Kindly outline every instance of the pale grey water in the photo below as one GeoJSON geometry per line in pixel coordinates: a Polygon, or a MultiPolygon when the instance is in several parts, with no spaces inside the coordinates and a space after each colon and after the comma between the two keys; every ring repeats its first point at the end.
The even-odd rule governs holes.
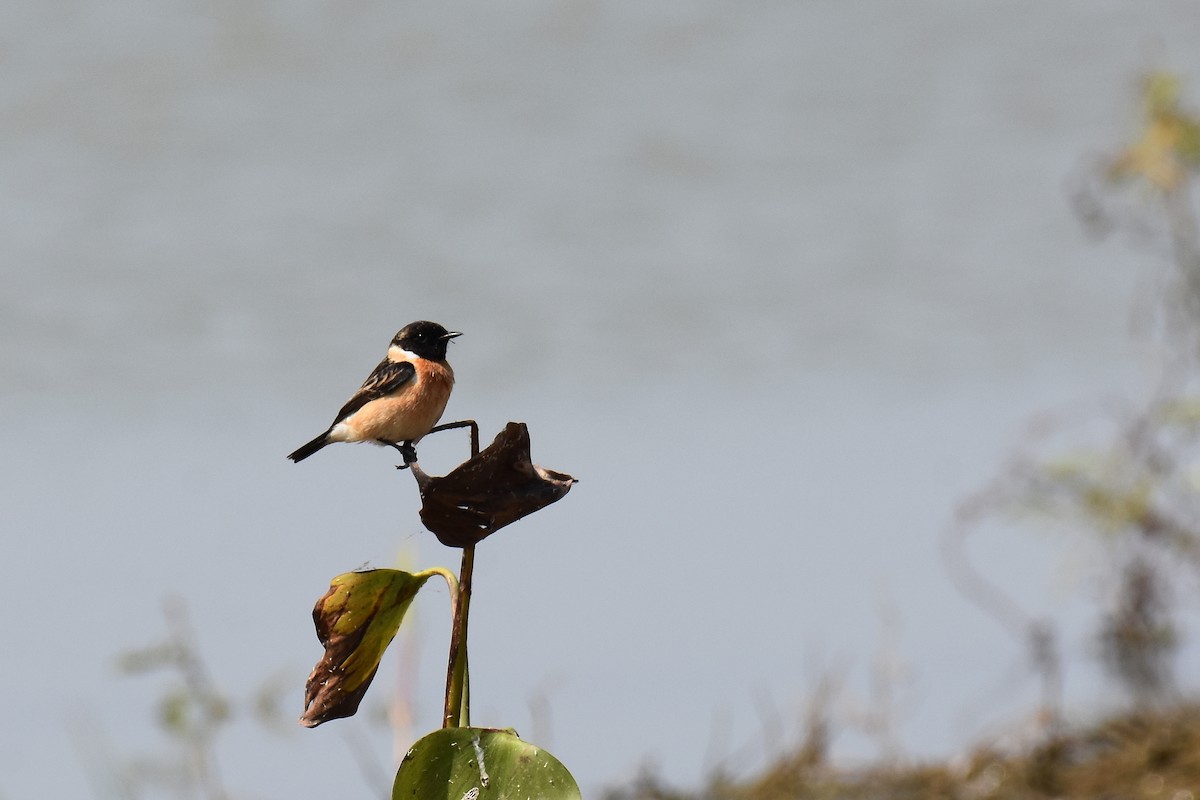
{"type": "MultiPolygon", "coordinates": [[[[938,556],[938,538],[956,502],[990,475],[1032,412],[1083,396],[1142,389],[1128,322],[1132,292],[1160,267],[1150,257],[1086,239],[1065,204],[1064,178],[1133,128],[1136,73],[1158,63],[1200,77],[1200,8],[1194,3],[563,2],[561,3],[12,3],[0,15],[0,413],[6,434],[2,523],[9,603],[3,657],[11,669],[0,760],[0,797],[85,797],[95,793],[69,732],[95,716],[120,756],[163,748],[150,720],[157,683],[116,678],[113,657],[160,635],[159,598],[176,593],[188,601],[215,676],[241,698],[277,670],[293,682],[296,715],[304,676],[319,655],[308,612],[332,575],[365,563],[388,566],[402,547],[420,564],[457,562],[417,526],[414,491],[381,449],[336,447],[297,468],[282,456],[320,430],[405,321],[427,316],[467,333],[451,350],[461,380],[447,416],[475,416],[490,433],[512,418],[530,423],[536,460],[584,480],[565,501],[483,546],[473,622],[475,722],[514,727],[551,748],[592,792],[652,761],[679,782],[762,743],[772,707],[790,736],[823,668],[845,673],[844,719],[868,703],[871,660],[884,648],[905,666],[896,726],[908,754],[943,754],[1027,718],[1035,695],[1015,643],[951,589],[938,556]],[[530,706],[548,698],[550,730],[530,706]]],[[[217,754],[237,797],[366,793],[342,736],[350,721],[279,738],[241,722],[217,754]]],[[[1010,582],[1068,622],[1068,701],[1084,710],[1104,697],[1088,654],[1084,610],[1063,585],[1061,554],[1036,536],[1015,531],[978,549],[1010,582]]],[[[445,592],[422,599],[416,730],[436,727],[444,646],[445,592]]],[[[432,468],[453,465],[462,444],[451,435],[421,450],[432,468]]],[[[834,743],[844,758],[872,755],[871,742],[849,732],[834,743]]]]}

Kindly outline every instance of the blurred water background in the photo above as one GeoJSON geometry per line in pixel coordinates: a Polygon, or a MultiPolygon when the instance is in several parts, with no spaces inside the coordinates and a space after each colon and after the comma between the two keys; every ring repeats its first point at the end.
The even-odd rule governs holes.
{"type": "MultiPolygon", "coordinates": [[[[583,479],[565,500],[481,546],[472,625],[473,722],[515,728],[557,754],[591,795],[653,763],[671,780],[693,783],[718,764],[741,773],[796,738],[807,701],[827,672],[841,677],[835,755],[850,760],[879,755],[881,740],[856,732],[854,718],[880,707],[878,675],[887,675],[892,744],[909,757],[952,754],[968,742],[1023,724],[1038,695],[1020,646],[952,588],[938,541],[957,502],[992,475],[1033,412],[1104,394],[1140,395],[1147,381],[1129,309],[1165,266],[1152,254],[1089,239],[1068,208],[1064,182],[1136,128],[1136,77],[1158,65],[1200,76],[1200,7],[1194,2],[919,2],[538,0],[503,3],[64,0],[8,3],[0,13],[0,400],[6,683],[0,797],[111,797],[125,762],[169,750],[153,714],[162,681],[119,676],[116,656],[163,636],[162,598],[185,599],[212,676],[242,705],[271,677],[288,685],[286,716],[300,714],[303,679],[320,654],[308,612],[333,575],[366,564],[458,565],[419,525],[415,491],[385,449],[339,446],[295,467],[283,455],[321,430],[405,322],[428,317],[466,334],[450,350],[460,381],[446,417],[479,419],[487,440],[510,418],[530,424],[536,461],[583,479]]],[[[368,795],[354,746],[390,759],[387,732],[355,718],[311,730],[268,731],[243,708],[216,753],[234,797],[368,795]]],[[[1071,562],[1049,541],[1012,530],[972,551],[983,568],[1064,624],[1068,709],[1096,709],[1112,699],[1099,677],[1071,562]]],[[[445,653],[446,590],[432,588],[416,602],[416,656],[388,658],[369,700],[407,686],[417,735],[438,725],[445,653]]],[[[422,463],[438,472],[462,459],[466,440],[451,432],[422,445],[422,463]]]]}

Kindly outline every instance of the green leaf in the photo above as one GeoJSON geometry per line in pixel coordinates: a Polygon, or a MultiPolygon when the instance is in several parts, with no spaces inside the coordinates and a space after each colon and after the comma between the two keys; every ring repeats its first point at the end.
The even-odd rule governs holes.
{"type": "Polygon", "coordinates": [[[407,610],[420,587],[439,570],[435,569],[414,574],[392,569],[377,569],[343,574],[333,579],[328,591],[315,605],[313,615],[318,637],[327,651],[307,680],[305,712],[299,720],[304,726],[313,727],[331,719],[351,716],[355,713],[378,668],[382,655],[396,634],[407,610]]]}
{"type": "Polygon", "coordinates": [[[471,728],[444,728],[425,736],[411,748],[398,769],[392,793],[393,800],[526,800],[581,800],[580,791],[574,779],[564,766],[548,752],[521,740],[510,730],[471,728]]]}

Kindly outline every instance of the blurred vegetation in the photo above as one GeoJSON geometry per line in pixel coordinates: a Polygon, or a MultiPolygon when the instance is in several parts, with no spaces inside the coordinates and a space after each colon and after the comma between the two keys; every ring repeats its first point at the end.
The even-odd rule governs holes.
{"type": "MultiPolygon", "coordinates": [[[[167,632],[160,641],[120,653],[115,665],[127,677],[156,682],[154,715],[163,740],[152,752],[120,753],[97,723],[80,725],[76,737],[90,776],[94,796],[106,800],[143,800],[160,797],[193,800],[228,800],[241,796],[226,786],[219,768],[218,752],[235,722],[248,721],[267,734],[284,735],[299,731],[296,718],[298,676],[287,671],[265,678],[250,696],[231,697],[213,677],[189,619],[185,602],[171,597],[162,603],[167,632]]],[[[364,785],[362,796],[390,798],[394,765],[378,751],[364,727],[349,726],[341,737],[354,760],[364,785]]],[[[397,738],[396,751],[400,756],[412,741],[408,687],[401,685],[399,694],[386,703],[365,704],[360,716],[371,728],[390,731],[397,738]]],[[[410,657],[407,672],[414,672],[410,657]]]]}
{"type": "Polygon", "coordinates": [[[1111,400],[1097,414],[1073,409],[1039,418],[1034,437],[994,480],[962,504],[943,543],[949,575],[966,598],[990,614],[1021,642],[1040,681],[1041,699],[1030,730],[1014,733],[1008,746],[981,746],[946,763],[906,764],[892,758],[861,768],[839,769],[827,754],[832,722],[825,713],[810,717],[800,742],[751,777],[714,776],[697,792],[671,790],[649,770],[630,786],[610,791],[605,800],[740,800],[940,798],[1159,798],[1200,799],[1200,707],[1184,698],[1175,676],[1175,657],[1185,633],[1178,620],[1185,597],[1196,588],[1200,554],[1200,228],[1192,187],[1200,164],[1200,116],[1184,107],[1178,76],[1155,72],[1142,81],[1142,120],[1130,143],[1084,168],[1071,184],[1071,198],[1082,222],[1096,235],[1119,235],[1170,264],[1170,274],[1137,322],[1149,345],[1152,384],[1148,397],[1111,400]],[[1089,586],[1100,587],[1093,649],[1110,680],[1123,691],[1127,710],[1098,722],[1070,725],[1062,708],[1062,661],[1055,620],[1028,613],[1018,598],[970,561],[964,542],[990,520],[1049,528],[1077,564],[1094,565],[1089,586]]]}
{"type": "MultiPolygon", "coordinates": [[[[198,644],[184,602],[174,597],[162,603],[168,632],[161,641],[121,653],[116,666],[126,676],[144,678],[157,677],[163,687],[158,694],[155,711],[159,729],[165,734],[166,749],[129,756],[107,753],[101,758],[91,759],[92,779],[97,796],[130,800],[156,796],[226,800],[231,796],[223,784],[216,754],[217,741],[237,715],[251,710],[257,719],[267,724],[278,724],[282,685],[279,681],[267,681],[255,699],[242,702],[231,699],[213,681],[198,644]]],[[[98,730],[85,731],[82,736],[93,748],[104,737],[98,730]]]]}
{"type": "Polygon", "coordinates": [[[1177,622],[1178,607],[1200,568],[1200,380],[1200,239],[1192,187],[1200,162],[1200,118],[1183,107],[1178,77],[1154,72],[1142,84],[1143,123],[1131,143],[1085,169],[1071,192],[1079,217],[1096,234],[1122,233],[1139,247],[1161,256],[1171,267],[1148,313],[1141,314],[1152,378],[1148,397],[1109,400],[1099,414],[1072,410],[1040,418],[1034,441],[988,486],[962,505],[946,549],[951,575],[963,593],[1024,639],[1044,687],[1041,713],[1058,722],[1061,678],[1054,622],[1025,614],[1016,601],[969,564],[961,541],[984,520],[998,517],[1051,528],[1079,562],[1083,550],[1096,571],[1091,584],[1101,590],[1095,645],[1105,670],[1137,708],[1170,706],[1178,701],[1173,659],[1183,634],[1177,622]]]}
{"type": "Polygon", "coordinates": [[[883,764],[857,769],[838,769],[827,760],[820,740],[805,740],[797,749],[768,765],[759,775],[738,781],[717,775],[705,788],[692,792],[675,791],[647,772],[629,787],[608,792],[604,800],[942,800],[1038,800],[1042,799],[1081,800],[1156,797],[1168,800],[1196,800],[1200,795],[1200,707],[1189,705],[1161,711],[1132,711],[1089,727],[1048,737],[1022,752],[1007,754],[983,747],[950,762],[919,765],[883,764]]]}

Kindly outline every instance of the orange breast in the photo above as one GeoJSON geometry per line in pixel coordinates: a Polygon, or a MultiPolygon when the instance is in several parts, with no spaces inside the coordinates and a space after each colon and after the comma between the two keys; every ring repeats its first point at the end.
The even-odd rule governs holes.
{"type": "Polygon", "coordinates": [[[343,425],[352,430],[359,441],[383,440],[390,442],[417,441],[437,424],[447,404],[454,382],[453,372],[449,365],[426,361],[413,362],[417,369],[415,380],[405,386],[396,394],[372,401],[343,421],[343,425]]]}

